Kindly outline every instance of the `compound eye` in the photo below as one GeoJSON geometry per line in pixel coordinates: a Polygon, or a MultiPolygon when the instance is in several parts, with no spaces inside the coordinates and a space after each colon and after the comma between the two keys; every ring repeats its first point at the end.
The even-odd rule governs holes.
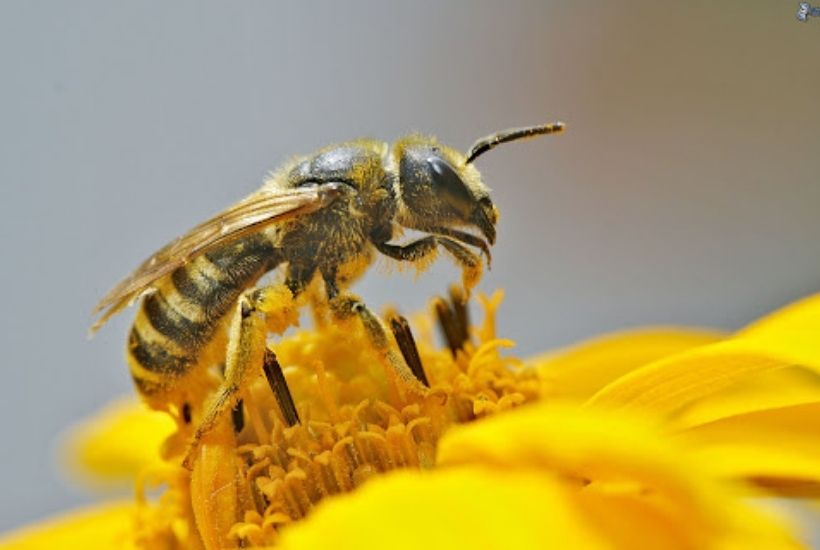
{"type": "Polygon", "coordinates": [[[469,191],[461,178],[451,165],[444,160],[438,157],[431,157],[426,159],[431,171],[431,177],[435,190],[445,198],[449,204],[458,210],[464,212],[468,212],[471,210],[473,199],[469,191]]]}

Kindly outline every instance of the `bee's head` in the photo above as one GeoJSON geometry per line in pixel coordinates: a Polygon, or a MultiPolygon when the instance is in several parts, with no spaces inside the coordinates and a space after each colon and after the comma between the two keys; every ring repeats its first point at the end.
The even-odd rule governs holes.
{"type": "Polygon", "coordinates": [[[496,240],[495,224],[499,215],[489,196],[489,189],[484,185],[478,172],[473,165],[466,163],[466,158],[462,153],[438,143],[435,139],[412,136],[399,141],[394,148],[399,180],[398,189],[401,207],[398,214],[398,221],[404,226],[425,231],[432,231],[438,227],[476,227],[491,244],[496,240]]]}
{"type": "Polygon", "coordinates": [[[399,177],[398,190],[400,207],[397,216],[397,221],[406,227],[433,232],[438,228],[468,227],[478,229],[491,245],[495,242],[498,213],[489,196],[489,190],[483,182],[479,173],[472,163],[476,157],[502,143],[517,139],[561,131],[565,126],[560,122],[546,125],[502,131],[477,141],[466,154],[438,143],[434,138],[411,136],[398,141],[392,149],[399,177]]]}

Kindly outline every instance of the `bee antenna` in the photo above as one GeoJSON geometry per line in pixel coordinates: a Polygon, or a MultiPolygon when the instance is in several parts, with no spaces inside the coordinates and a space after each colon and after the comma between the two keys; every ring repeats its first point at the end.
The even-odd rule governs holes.
{"type": "Polygon", "coordinates": [[[562,132],[566,126],[564,123],[559,121],[535,126],[507,129],[482,138],[476,141],[470,149],[465,164],[471,164],[477,157],[501,144],[521,139],[562,132]]]}

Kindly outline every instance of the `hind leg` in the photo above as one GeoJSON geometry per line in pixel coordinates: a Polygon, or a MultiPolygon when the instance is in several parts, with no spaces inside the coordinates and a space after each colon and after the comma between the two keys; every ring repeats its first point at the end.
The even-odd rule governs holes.
{"type": "MultiPolygon", "coordinates": [[[[230,326],[226,355],[225,378],[213,397],[207,404],[186,453],[183,465],[190,470],[203,436],[211,431],[220,420],[237,405],[249,374],[254,374],[259,365],[263,365],[268,379],[283,383],[283,378],[277,378],[275,374],[269,374],[268,370],[278,368],[275,358],[271,361],[267,356],[266,342],[268,331],[279,333],[298,321],[298,314],[292,292],[285,286],[279,285],[246,291],[240,298],[230,326]]],[[[285,402],[279,397],[284,393],[290,396],[285,387],[274,391],[285,419],[293,418],[295,414],[292,399],[285,402]]]]}

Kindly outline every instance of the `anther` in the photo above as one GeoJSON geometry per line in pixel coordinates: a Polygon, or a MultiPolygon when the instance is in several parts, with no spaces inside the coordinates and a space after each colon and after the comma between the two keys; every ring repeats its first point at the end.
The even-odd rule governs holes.
{"type": "Polygon", "coordinates": [[[243,404],[243,400],[239,399],[235,407],[232,409],[231,414],[232,421],[235,433],[239,434],[244,427],[245,421],[243,404]]]}
{"type": "Polygon", "coordinates": [[[450,287],[450,295],[451,303],[457,324],[459,338],[462,344],[470,340],[469,329],[470,325],[469,312],[467,306],[467,299],[462,290],[459,286],[454,285],[450,287]]]}
{"type": "Polygon", "coordinates": [[[450,292],[450,299],[438,298],[435,300],[434,305],[441,332],[454,357],[459,349],[463,349],[464,345],[469,339],[469,316],[465,298],[462,292],[456,287],[451,287],[450,292]]]}
{"type": "Polygon", "coordinates": [[[263,369],[267,380],[275,397],[286,423],[289,427],[301,423],[291,394],[280,365],[274,353],[266,348],[264,358],[263,369]]]}
{"type": "Polygon", "coordinates": [[[407,365],[418,380],[427,387],[430,386],[419,355],[418,350],[408,322],[403,316],[397,315],[390,318],[390,326],[403,357],[407,365]]]}

